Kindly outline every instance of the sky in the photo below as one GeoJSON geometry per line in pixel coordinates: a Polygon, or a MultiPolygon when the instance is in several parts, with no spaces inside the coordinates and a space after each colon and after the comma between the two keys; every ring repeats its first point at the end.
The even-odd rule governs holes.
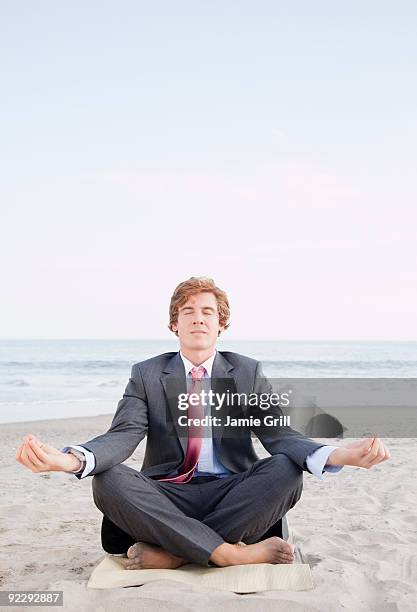
{"type": "Polygon", "coordinates": [[[176,285],[190,276],[208,276],[229,293],[232,312],[229,339],[292,340],[417,340],[417,146],[417,8],[415,2],[254,1],[77,1],[72,2],[0,0],[1,95],[0,100],[0,253],[1,259],[0,338],[171,338],[167,328],[169,299],[176,285]]]}

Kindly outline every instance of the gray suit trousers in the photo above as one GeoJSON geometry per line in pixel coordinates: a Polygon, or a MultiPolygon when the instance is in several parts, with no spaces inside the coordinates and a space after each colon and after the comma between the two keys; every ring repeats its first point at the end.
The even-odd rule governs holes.
{"type": "Polygon", "coordinates": [[[191,562],[207,566],[212,552],[224,542],[234,543],[241,541],[250,544],[259,541],[269,528],[287,513],[301,497],[303,474],[302,469],[284,454],[278,454],[256,461],[247,471],[222,478],[208,479],[202,483],[202,478],[184,484],[157,481],[121,463],[95,475],[92,482],[94,502],[104,516],[133,542],[141,541],[157,545],[173,554],[184,558],[191,562]]]}

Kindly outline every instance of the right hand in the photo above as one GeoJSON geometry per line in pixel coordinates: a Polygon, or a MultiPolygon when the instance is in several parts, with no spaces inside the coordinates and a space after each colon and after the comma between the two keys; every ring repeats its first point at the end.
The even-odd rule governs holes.
{"type": "Polygon", "coordinates": [[[32,434],[24,437],[22,442],[17,451],[16,456],[17,461],[35,473],[55,471],[69,472],[73,472],[81,467],[81,463],[79,459],[70,453],[64,453],[53,447],[36,439],[32,434]]]}

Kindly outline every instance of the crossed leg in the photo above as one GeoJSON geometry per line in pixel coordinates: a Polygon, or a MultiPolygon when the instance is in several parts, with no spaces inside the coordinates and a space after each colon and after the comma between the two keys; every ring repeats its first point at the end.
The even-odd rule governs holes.
{"type": "Polygon", "coordinates": [[[271,538],[258,542],[259,538],[295,504],[300,497],[302,488],[302,470],[284,455],[277,455],[258,461],[246,472],[207,483],[201,486],[157,482],[126,466],[120,465],[95,476],[93,480],[93,495],[97,507],[134,542],[129,549],[125,566],[130,569],[153,567],[178,567],[188,561],[205,565],[210,562],[220,566],[238,564],[267,562],[272,563],[288,563],[293,561],[293,550],[290,544],[278,537],[271,538]],[[241,540],[248,546],[235,546],[241,540]]]}

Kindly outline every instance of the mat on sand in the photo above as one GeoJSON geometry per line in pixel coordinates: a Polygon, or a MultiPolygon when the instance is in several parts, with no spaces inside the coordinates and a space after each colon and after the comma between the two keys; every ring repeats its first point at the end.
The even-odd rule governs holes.
{"type": "Polygon", "coordinates": [[[225,568],[209,567],[204,567],[194,564],[189,564],[174,570],[160,569],[138,570],[126,570],[123,566],[120,557],[108,555],[94,569],[87,585],[90,588],[99,589],[136,586],[159,580],[171,580],[191,585],[240,593],[251,593],[270,590],[290,590],[295,591],[313,589],[313,583],[309,564],[257,564],[223,567],[225,568]]]}

